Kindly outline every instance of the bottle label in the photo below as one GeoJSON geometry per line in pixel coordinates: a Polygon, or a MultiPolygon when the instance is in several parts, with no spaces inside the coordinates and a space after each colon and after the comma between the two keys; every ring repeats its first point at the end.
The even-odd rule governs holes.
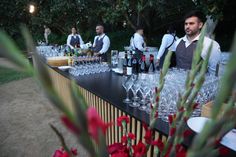
{"type": "Polygon", "coordinates": [[[127,67],[127,75],[132,75],[132,67],[127,67]]]}

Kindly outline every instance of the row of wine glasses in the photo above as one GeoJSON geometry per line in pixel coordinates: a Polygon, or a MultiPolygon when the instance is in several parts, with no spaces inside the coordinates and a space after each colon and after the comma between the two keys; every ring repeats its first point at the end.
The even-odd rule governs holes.
{"type": "Polygon", "coordinates": [[[62,45],[58,46],[37,46],[37,50],[39,54],[40,55],[46,58],[49,57],[64,56],[64,53],[67,48],[67,46],[65,45],[62,45]]]}
{"type": "MultiPolygon", "coordinates": [[[[160,74],[158,71],[152,74],[144,74],[134,75],[134,74],[129,77],[127,76],[123,76],[122,81],[122,85],[126,92],[126,97],[123,102],[127,104],[132,107],[138,107],[142,111],[149,113],[151,109],[151,105],[155,102],[155,87],[159,87],[158,86],[160,74]],[[130,92],[132,92],[133,98],[131,99],[129,98],[130,92]]],[[[167,122],[168,120],[168,115],[177,113],[177,103],[179,95],[184,93],[185,89],[185,82],[189,71],[181,69],[173,68],[168,71],[168,72],[165,78],[165,82],[164,87],[160,94],[160,99],[158,108],[159,118],[167,122]]],[[[206,74],[205,79],[206,80],[203,85],[194,101],[199,104],[197,108],[193,112],[192,116],[199,116],[201,112],[201,106],[214,99],[215,96],[218,89],[219,78],[214,76],[210,74],[206,74]]]]}
{"type": "Polygon", "coordinates": [[[93,74],[105,72],[109,72],[110,70],[110,68],[108,64],[106,63],[102,63],[100,57],[92,56],[82,56],[80,57],[75,57],[74,56],[73,61],[74,59],[72,68],[69,69],[69,73],[74,76],[78,76],[83,75],[93,74]]]}

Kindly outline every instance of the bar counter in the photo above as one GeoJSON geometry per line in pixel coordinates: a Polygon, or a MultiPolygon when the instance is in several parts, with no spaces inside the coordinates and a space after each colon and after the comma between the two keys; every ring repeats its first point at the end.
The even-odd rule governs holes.
{"type": "MultiPolygon", "coordinates": [[[[135,144],[140,140],[144,141],[145,130],[142,125],[144,123],[142,122],[149,123],[149,115],[145,112],[142,111],[137,108],[131,107],[123,103],[123,99],[124,99],[126,95],[125,91],[122,86],[122,75],[112,72],[108,72],[96,74],[93,74],[75,77],[72,75],[70,75],[68,71],[62,71],[55,67],[48,66],[48,70],[50,75],[52,79],[53,84],[59,95],[72,112],[74,111],[70,90],[71,80],[75,80],[77,84],[80,91],[84,97],[88,105],[93,106],[97,110],[103,121],[108,122],[115,122],[118,117],[124,115],[128,115],[130,118],[130,122],[127,126],[128,132],[133,132],[136,136],[136,140],[132,143],[135,144]]],[[[108,128],[106,135],[106,141],[108,145],[118,142],[121,142],[121,138],[123,134],[121,128],[114,125],[108,128]]],[[[158,120],[155,126],[155,139],[161,138],[163,142],[167,139],[169,128],[168,123],[158,119],[158,120]]],[[[196,134],[194,133],[191,137],[184,140],[183,145],[187,147],[191,145],[193,136],[196,134]]],[[[148,157],[154,157],[154,149],[155,148],[151,147],[148,152],[148,157]]],[[[230,150],[228,156],[232,157],[236,155],[236,151],[230,150]]]]}
{"type": "MultiPolygon", "coordinates": [[[[133,142],[136,143],[140,140],[144,141],[145,130],[142,125],[143,122],[149,124],[149,115],[145,112],[142,111],[137,108],[131,107],[123,103],[126,93],[122,86],[122,75],[117,74],[113,72],[107,72],[103,73],[86,75],[82,76],[75,77],[69,74],[69,72],[60,70],[57,68],[48,66],[48,69],[53,82],[55,88],[64,102],[67,104],[71,111],[74,111],[70,91],[70,84],[72,79],[76,81],[77,84],[80,91],[84,97],[88,105],[95,107],[102,119],[106,122],[115,122],[118,117],[124,115],[130,116],[130,122],[127,126],[127,130],[135,134],[137,139],[133,142]]],[[[121,142],[122,131],[118,126],[113,126],[108,129],[106,137],[107,144],[111,144],[117,142],[121,142]]],[[[160,138],[164,141],[167,137],[169,129],[168,128],[168,124],[160,119],[158,119],[155,128],[155,139],[160,138]]],[[[148,153],[148,156],[153,156],[154,149],[152,147],[148,153]]]]}

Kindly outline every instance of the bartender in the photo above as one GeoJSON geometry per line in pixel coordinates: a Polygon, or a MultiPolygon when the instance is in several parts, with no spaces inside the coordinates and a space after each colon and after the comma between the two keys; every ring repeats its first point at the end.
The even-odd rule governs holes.
{"type": "Polygon", "coordinates": [[[80,45],[83,45],[84,43],[80,35],[81,34],[77,34],[77,31],[75,27],[72,27],[71,32],[73,32],[69,35],[68,36],[67,41],[67,45],[72,49],[76,48],[80,48],[80,45]]]}
{"type": "Polygon", "coordinates": [[[101,58],[103,62],[107,62],[107,56],[108,50],[110,46],[110,40],[108,36],[104,33],[104,26],[100,24],[99,23],[96,27],[96,32],[97,36],[95,36],[93,44],[92,51],[93,51],[95,56],[97,56],[101,57],[101,58]]]}
{"type": "Polygon", "coordinates": [[[141,58],[142,55],[145,50],[146,44],[144,40],[144,31],[143,27],[139,26],[136,27],[136,32],[134,34],[131,38],[130,41],[130,45],[131,49],[135,51],[135,54],[137,58],[141,58]]]}

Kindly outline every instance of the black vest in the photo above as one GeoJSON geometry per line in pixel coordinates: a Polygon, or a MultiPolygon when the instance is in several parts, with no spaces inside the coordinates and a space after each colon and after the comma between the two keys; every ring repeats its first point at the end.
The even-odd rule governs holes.
{"type": "Polygon", "coordinates": [[[93,49],[94,52],[98,52],[102,49],[103,45],[103,40],[105,36],[105,34],[103,37],[99,39],[99,38],[98,36],[95,42],[95,47],[93,49]]]}
{"type": "Polygon", "coordinates": [[[192,62],[193,56],[197,43],[197,41],[193,41],[188,47],[185,47],[185,42],[182,40],[181,40],[176,49],[176,62],[177,68],[187,69],[191,69],[192,62]]]}
{"type": "MultiPolygon", "coordinates": [[[[103,45],[103,40],[106,35],[103,36],[103,37],[99,39],[99,37],[97,37],[95,43],[95,48],[94,46],[92,50],[95,52],[98,52],[102,49],[103,45]]],[[[107,62],[108,59],[107,54],[106,52],[102,54],[99,54],[99,58],[100,56],[103,62],[107,62]]]]}
{"type": "Polygon", "coordinates": [[[78,35],[74,36],[73,35],[71,36],[70,45],[72,45],[74,48],[76,44],[78,47],[80,44],[80,39],[78,35]]]}

